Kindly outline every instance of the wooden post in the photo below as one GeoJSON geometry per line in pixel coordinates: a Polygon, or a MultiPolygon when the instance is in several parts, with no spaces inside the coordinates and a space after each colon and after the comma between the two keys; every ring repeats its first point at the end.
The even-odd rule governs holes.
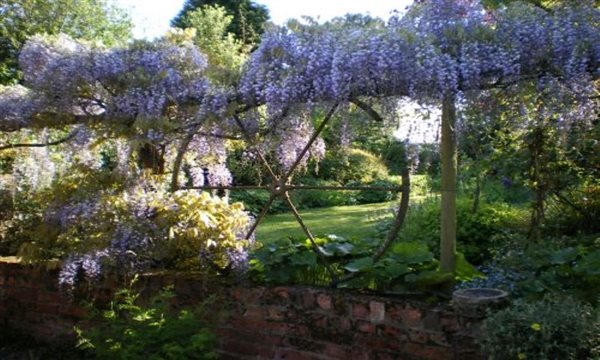
{"type": "Polygon", "coordinates": [[[456,133],[455,128],[456,118],[455,99],[454,94],[446,94],[443,99],[442,110],[441,159],[441,230],[440,259],[442,271],[454,272],[456,260],[455,258],[456,246],[456,229],[457,225],[456,214],[456,187],[457,165],[456,133]]]}

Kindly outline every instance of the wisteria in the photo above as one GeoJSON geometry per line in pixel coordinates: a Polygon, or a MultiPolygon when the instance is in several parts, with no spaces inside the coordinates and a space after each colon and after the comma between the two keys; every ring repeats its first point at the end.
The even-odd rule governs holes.
{"type": "Polygon", "coordinates": [[[425,2],[415,7],[404,18],[391,18],[387,29],[366,33],[359,28],[350,29],[343,33],[335,32],[293,31],[283,28],[268,33],[248,64],[248,69],[239,89],[247,101],[281,107],[287,104],[349,99],[359,96],[395,96],[408,95],[420,99],[430,97],[439,98],[449,91],[466,91],[514,81],[520,77],[548,73],[572,77],[591,72],[598,72],[600,38],[597,30],[598,10],[586,3],[550,14],[540,9],[520,4],[498,12],[491,19],[476,1],[463,1],[441,0],[425,2]]]}
{"type": "MultiPolygon", "coordinates": [[[[296,116],[294,117],[288,117],[277,131],[276,152],[279,162],[285,171],[289,170],[294,164],[296,160],[301,154],[314,132],[314,128],[310,123],[310,118],[306,116],[296,116]]],[[[325,143],[320,137],[318,139],[304,156],[300,160],[300,168],[305,167],[309,158],[320,160],[325,156],[325,143]]]]}
{"type": "Polygon", "coordinates": [[[56,37],[36,36],[29,40],[21,51],[20,62],[25,74],[25,84],[29,90],[21,87],[2,89],[2,115],[1,129],[6,130],[40,125],[35,121],[47,121],[51,124],[60,122],[49,117],[60,114],[69,115],[76,118],[66,118],[61,121],[93,121],[97,118],[109,123],[117,121],[129,123],[139,120],[155,121],[165,116],[169,107],[174,105],[196,107],[200,106],[205,113],[220,114],[226,104],[223,89],[213,88],[203,75],[206,67],[206,58],[191,44],[173,44],[163,39],[153,43],[143,42],[135,43],[127,48],[105,49],[98,46],[76,41],[62,35],[56,37]],[[47,114],[43,120],[33,115],[42,111],[47,114]]]}

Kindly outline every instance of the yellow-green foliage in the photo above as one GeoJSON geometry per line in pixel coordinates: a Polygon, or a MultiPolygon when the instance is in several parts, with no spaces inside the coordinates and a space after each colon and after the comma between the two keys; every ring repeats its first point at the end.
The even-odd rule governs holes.
{"type": "Polygon", "coordinates": [[[248,225],[248,218],[241,203],[228,204],[224,199],[210,195],[206,192],[186,191],[178,191],[170,196],[168,203],[162,206],[158,213],[157,222],[161,227],[168,228],[167,250],[174,258],[178,259],[178,265],[187,268],[192,267],[197,264],[198,252],[204,250],[210,252],[216,264],[224,269],[228,264],[228,259],[222,254],[227,249],[235,249],[241,251],[249,245],[246,240],[240,240],[241,233],[248,225]]]}
{"type": "Polygon", "coordinates": [[[389,178],[389,173],[387,167],[381,158],[365,150],[352,148],[347,150],[336,153],[329,153],[320,165],[319,171],[324,178],[337,181],[341,183],[355,182],[364,184],[379,180],[385,180],[389,178]]]}
{"type": "Polygon", "coordinates": [[[372,182],[372,181],[385,179],[389,177],[388,170],[384,162],[377,156],[367,151],[359,149],[350,149],[348,155],[349,168],[359,172],[354,180],[364,183],[372,182]]]}

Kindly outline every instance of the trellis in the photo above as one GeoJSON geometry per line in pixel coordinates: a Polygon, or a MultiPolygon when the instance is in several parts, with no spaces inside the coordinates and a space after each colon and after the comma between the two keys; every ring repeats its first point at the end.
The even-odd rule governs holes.
{"type": "MultiPolygon", "coordinates": [[[[386,237],[372,255],[371,259],[373,263],[377,262],[386,252],[397,237],[404,221],[408,207],[410,187],[410,179],[407,166],[402,171],[402,184],[397,187],[371,186],[333,186],[301,185],[293,184],[293,175],[305,156],[331,120],[337,109],[339,104],[335,103],[330,108],[321,122],[316,128],[302,150],[298,155],[289,169],[278,174],[273,168],[261,150],[256,145],[255,140],[239,118],[234,116],[235,122],[241,133],[243,138],[248,144],[250,149],[256,156],[272,179],[272,183],[265,185],[217,185],[205,184],[201,186],[188,187],[189,189],[210,190],[260,190],[269,192],[270,196],[244,237],[247,240],[252,238],[274,201],[278,198],[282,198],[291,211],[297,223],[309,240],[313,250],[325,267],[332,280],[330,286],[335,287],[341,283],[346,282],[361,275],[362,271],[350,272],[338,276],[322,250],[317,244],[313,233],[304,220],[290,196],[290,191],[301,190],[358,191],[365,190],[401,192],[399,207],[395,211],[394,221],[386,237]]],[[[193,128],[183,141],[175,160],[172,185],[176,190],[177,176],[185,153],[198,128],[193,128]]],[[[357,99],[352,101],[375,121],[382,121],[380,115],[366,103],[357,99]]]]}

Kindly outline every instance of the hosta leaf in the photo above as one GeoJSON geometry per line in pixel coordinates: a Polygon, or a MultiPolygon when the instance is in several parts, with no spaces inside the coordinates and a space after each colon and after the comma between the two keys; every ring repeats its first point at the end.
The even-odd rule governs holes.
{"type": "Polygon", "coordinates": [[[364,258],[358,259],[349,263],[345,266],[344,265],[344,269],[350,272],[357,272],[366,271],[371,269],[373,265],[373,261],[371,257],[366,257],[364,258]]]}

